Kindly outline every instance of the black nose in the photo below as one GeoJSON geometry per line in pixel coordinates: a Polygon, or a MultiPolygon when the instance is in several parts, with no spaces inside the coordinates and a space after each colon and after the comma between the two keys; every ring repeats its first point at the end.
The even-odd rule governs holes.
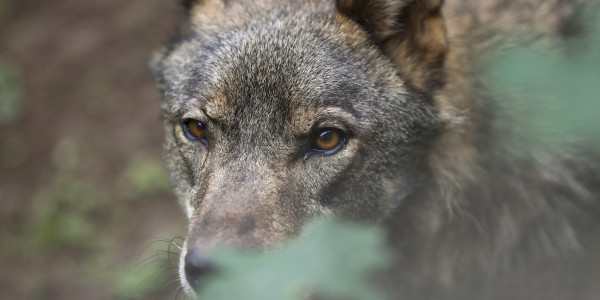
{"type": "Polygon", "coordinates": [[[205,253],[196,248],[191,248],[188,252],[185,257],[185,264],[184,268],[185,274],[189,284],[195,289],[204,277],[210,273],[214,272],[214,267],[208,258],[205,253]]]}

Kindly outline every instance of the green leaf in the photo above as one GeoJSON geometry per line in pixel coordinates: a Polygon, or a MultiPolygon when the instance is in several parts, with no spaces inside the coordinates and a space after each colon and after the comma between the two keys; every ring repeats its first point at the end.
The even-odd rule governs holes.
{"type": "Polygon", "coordinates": [[[541,47],[523,46],[495,56],[489,68],[493,86],[502,106],[508,110],[508,114],[515,117],[513,127],[518,128],[525,142],[538,143],[544,146],[551,146],[584,141],[595,143],[600,142],[600,132],[596,129],[600,128],[600,18],[597,9],[586,29],[579,37],[566,41],[566,50],[558,53],[541,47]]]}
{"type": "Polygon", "coordinates": [[[227,250],[216,252],[213,258],[219,270],[217,277],[208,280],[207,284],[201,290],[199,299],[291,300],[302,299],[310,292],[333,299],[353,299],[357,300],[384,299],[383,295],[368,281],[374,272],[385,268],[389,261],[389,256],[384,246],[383,232],[374,227],[365,227],[337,221],[319,221],[312,224],[301,238],[281,248],[268,253],[256,253],[227,250]]]}

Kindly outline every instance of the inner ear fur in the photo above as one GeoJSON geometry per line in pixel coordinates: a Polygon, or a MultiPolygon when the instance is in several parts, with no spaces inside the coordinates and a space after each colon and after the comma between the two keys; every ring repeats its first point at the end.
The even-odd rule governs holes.
{"type": "Polygon", "coordinates": [[[441,9],[444,0],[336,0],[337,7],[340,12],[359,23],[371,36],[374,41],[391,60],[395,62],[400,72],[408,82],[416,88],[425,91],[432,91],[442,87],[445,81],[443,69],[447,48],[447,41],[444,21],[441,9]]]}

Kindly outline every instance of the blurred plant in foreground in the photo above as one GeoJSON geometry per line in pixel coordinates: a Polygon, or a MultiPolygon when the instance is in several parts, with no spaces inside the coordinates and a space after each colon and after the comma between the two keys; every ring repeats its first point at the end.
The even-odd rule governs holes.
{"type": "Polygon", "coordinates": [[[594,145],[600,142],[600,64],[600,12],[595,8],[587,16],[588,22],[582,32],[566,41],[565,49],[561,51],[533,46],[523,46],[497,55],[490,61],[490,78],[501,105],[508,109],[511,119],[516,122],[510,125],[518,129],[526,146],[559,146],[574,142],[585,142],[594,145]]]}
{"type": "Polygon", "coordinates": [[[308,290],[328,299],[353,299],[358,300],[383,299],[383,295],[368,281],[374,271],[383,270],[389,261],[389,256],[384,246],[384,236],[382,231],[374,227],[368,227],[328,220],[313,222],[304,236],[281,248],[267,253],[252,253],[230,250],[216,252],[213,258],[218,270],[215,277],[209,278],[198,299],[284,300],[305,299],[308,290]]]}

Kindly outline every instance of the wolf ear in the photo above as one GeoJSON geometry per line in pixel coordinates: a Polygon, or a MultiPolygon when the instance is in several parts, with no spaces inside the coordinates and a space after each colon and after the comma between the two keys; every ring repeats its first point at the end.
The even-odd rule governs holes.
{"type": "Polygon", "coordinates": [[[441,87],[444,82],[443,66],[447,50],[446,31],[441,9],[444,0],[336,0],[338,10],[343,14],[359,23],[371,36],[374,41],[381,47],[382,51],[396,63],[400,71],[411,84],[417,88],[428,91],[441,87]]]}

